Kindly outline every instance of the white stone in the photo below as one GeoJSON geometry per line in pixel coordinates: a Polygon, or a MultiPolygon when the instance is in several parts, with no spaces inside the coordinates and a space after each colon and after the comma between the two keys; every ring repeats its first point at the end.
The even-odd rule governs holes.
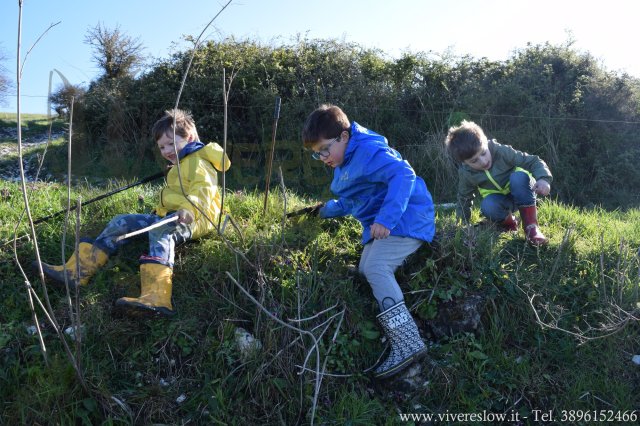
{"type": "MultiPolygon", "coordinates": [[[[65,334],[67,334],[74,342],[76,339],[76,331],[75,327],[71,326],[64,330],[65,334]]],[[[81,334],[84,330],[84,326],[81,326],[79,331],[80,331],[81,334]]]]}
{"type": "Polygon", "coordinates": [[[632,362],[637,365],[640,365],[640,355],[634,355],[632,358],[632,362]]]}
{"type": "Polygon", "coordinates": [[[414,363],[407,371],[405,374],[405,378],[413,378],[420,374],[422,370],[422,366],[418,363],[414,363]]]}
{"type": "Polygon", "coordinates": [[[235,331],[235,341],[238,348],[240,352],[243,357],[248,357],[253,353],[260,350],[262,346],[261,342],[249,333],[249,332],[242,328],[238,327],[235,331]]]}
{"type": "Polygon", "coordinates": [[[181,394],[177,399],[176,397],[176,403],[180,404],[185,401],[187,397],[186,396],[185,394],[181,394]]]}

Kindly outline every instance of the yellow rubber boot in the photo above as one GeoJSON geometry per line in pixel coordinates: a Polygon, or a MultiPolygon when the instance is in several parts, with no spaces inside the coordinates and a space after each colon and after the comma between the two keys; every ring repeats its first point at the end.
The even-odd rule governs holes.
{"type": "Polygon", "coordinates": [[[140,265],[141,289],[141,294],[139,298],[124,297],[117,300],[114,304],[128,315],[150,314],[163,316],[167,317],[175,314],[171,303],[172,287],[172,268],[158,263],[144,263],[140,265]]]}
{"type": "Polygon", "coordinates": [[[53,265],[42,263],[43,271],[45,275],[57,282],[64,283],[66,274],[71,288],[75,288],[79,285],[85,286],[98,269],[105,265],[109,257],[107,253],[88,242],[80,242],[78,246],[78,251],[73,253],[65,265],[53,265]],[[79,265],[79,276],[78,273],[77,262],[79,265]]]}

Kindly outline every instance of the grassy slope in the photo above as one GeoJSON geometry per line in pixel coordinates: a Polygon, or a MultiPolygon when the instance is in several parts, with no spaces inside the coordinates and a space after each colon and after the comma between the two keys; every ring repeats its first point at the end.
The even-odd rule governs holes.
{"type": "MultiPolygon", "coordinates": [[[[62,181],[66,178],[68,146],[68,133],[69,123],[61,118],[55,118],[50,122],[45,114],[22,114],[22,121],[23,155],[26,163],[32,163],[32,172],[35,173],[37,163],[42,155],[45,158],[40,178],[47,181],[55,180],[62,181]],[[47,146],[46,142],[51,125],[51,143],[47,146]]],[[[81,142],[85,139],[82,133],[82,127],[76,124],[73,130],[73,161],[72,174],[85,181],[101,184],[116,177],[126,179],[132,179],[157,173],[157,166],[152,158],[133,156],[124,158],[116,155],[111,155],[107,148],[104,155],[99,154],[86,143],[81,142]]],[[[0,113],[0,171],[0,175],[14,170],[17,177],[17,165],[18,151],[15,114],[5,113],[0,113]]]]}
{"type": "MultiPolygon", "coordinates": [[[[410,305],[415,305],[418,318],[431,317],[437,304],[457,295],[480,292],[488,298],[481,332],[433,340],[429,358],[422,362],[430,383],[408,393],[394,385],[378,384],[359,372],[373,364],[382,348],[374,321],[376,310],[366,282],[347,273],[347,267],[358,262],[359,225],[352,219],[319,220],[311,217],[288,221],[282,230],[282,195],[273,192],[267,217],[262,218],[262,194],[232,193],[227,198],[229,208],[242,231],[242,237],[229,225],[224,234],[253,264],[248,265],[216,236],[182,246],[176,257],[174,297],[179,314],[172,320],[131,320],[112,312],[112,302],[121,295],[135,294],[139,286],[136,259],[145,249],[144,239],[123,248],[81,293],[82,315],[86,330],[81,362],[93,394],[82,391],[50,326],[44,329],[50,364],[45,367],[36,338],[25,331],[31,320],[22,278],[13,262],[10,246],[0,247],[0,271],[2,275],[0,321],[0,417],[10,424],[49,423],[74,424],[78,418],[89,424],[169,423],[226,424],[291,424],[308,422],[314,383],[312,374],[297,375],[312,342],[266,317],[226,276],[227,270],[278,318],[308,317],[337,304],[336,309],[301,324],[310,330],[346,307],[335,343],[330,343],[340,319],[336,317],[322,339],[321,353],[328,372],[353,374],[348,377],[324,377],[315,418],[317,424],[399,424],[398,412],[502,413],[515,411],[527,417],[535,410],[586,410],[629,410],[640,407],[640,372],[630,361],[640,342],[637,321],[618,327],[619,332],[587,342],[555,327],[586,337],[602,337],[622,314],[617,307],[637,313],[640,230],[640,212],[583,211],[546,201],[541,210],[541,222],[552,244],[538,251],[525,245],[520,235],[498,235],[490,230],[476,229],[469,236],[455,226],[451,211],[438,212],[439,249],[436,253],[414,257],[401,279],[410,305]],[[262,351],[243,358],[234,343],[234,328],[245,327],[263,343],[262,351]],[[532,306],[548,327],[538,325],[532,306]],[[102,410],[98,401],[110,402],[111,410],[102,410]],[[110,395],[127,404],[125,411],[110,395]]],[[[95,236],[110,217],[119,212],[148,211],[156,188],[145,185],[84,208],[82,234],[95,236]]],[[[6,197],[0,201],[0,238],[3,243],[11,233],[21,195],[16,184],[0,183],[6,197]]],[[[30,193],[35,217],[59,210],[64,187],[50,185],[30,193]]],[[[37,227],[43,259],[53,261],[60,257],[61,219],[37,227]]],[[[49,294],[59,321],[68,327],[64,293],[51,286],[49,294]]],[[[24,241],[17,253],[25,268],[34,257],[32,244],[24,241]]],[[[313,202],[287,193],[288,210],[313,202]]],[[[34,273],[26,272],[38,290],[41,286],[34,273]]],[[[85,200],[97,193],[82,191],[85,200]]],[[[314,368],[315,357],[311,357],[307,367],[314,368]]]]}
{"type": "MultiPolygon", "coordinates": [[[[64,134],[68,125],[60,119],[49,120],[45,114],[23,114],[21,123],[22,148],[25,168],[31,167],[33,174],[37,169],[40,156],[44,154],[46,149],[49,154],[46,158],[62,158],[61,164],[66,162],[66,146],[64,146],[64,134]],[[51,130],[51,142],[48,147],[46,142],[51,130]]],[[[15,114],[5,113],[0,113],[0,160],[0,175],[19,176],[18,166],[17,122],[16,124],[15,114]]],[[[64,170],[63,164],[57,168],[64,170]]],[[[29,170],[25,170],[28,176],[29,170]]],[[[41,172],[41,177],[45,174],[41,172]]]]}

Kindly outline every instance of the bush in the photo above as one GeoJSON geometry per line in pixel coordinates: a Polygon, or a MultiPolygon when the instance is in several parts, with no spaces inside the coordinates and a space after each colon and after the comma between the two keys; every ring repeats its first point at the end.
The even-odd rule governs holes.
{"type": "MultiPolygon", "coordinates": [[[[192,111],[204,140],[222,142],[224,132],[222,74],[225,69],[229,89],[228,150],[233,158],[237,147],[255,145],[261,153],[267,153],[272,137],[274,97],[282,97],[282,106],[277,135],[278,141],[299,141],[302,122],[320,103],[329,102],[340,105],[351,119],[387,137],[391,145],[399,149],[427,181],[436,200],[453,201],[455,196],[454,171],[450,162],[440,153],[447,128],[465,118],[478,122],[489,136],[524,151],[539,155],[549,164],[554,175],[553,188],[560,200],[581,205],[599,204],[617,208],[621,200],[627,207],[638,200],[618,197],[614,193],[633,193],[640,171],[627,165],[639,162],[638,151],[629,142],[637,131],[640,85],[637,79],[605,71],[589,54],[575,51],[569,42],[563,45],[530,45],[515,52],[511,58],[503,62],[450,57],[435,58],[425,53],[406,53],[397,59],[388,59],[383,52],[333,40],[298,39],[280,46],[266,46],[247,40],[228,39],[221,42],[207,42],[196,51],[179,106],[192,111]]],[[[192,50],[185,50],[156,62],[148,72],[137,78],[102,79],[92,83],[85,99],[84,125],[88,130],[88,143],[97,158],[108,152],[114,170],[131,158],[153,161],[149,151],[148,129],[164,110],[173,107],[192,50]]],[[[312,189],[299,184],[305,179],[294,179],[286,184],[302,193],[314,193],[312,189]]],[[[231,182],[237,189],[259,185],[262,178],[231,182]]],[[[255,171],[266,169],[262,155],[245,165],[255,171]]]]}

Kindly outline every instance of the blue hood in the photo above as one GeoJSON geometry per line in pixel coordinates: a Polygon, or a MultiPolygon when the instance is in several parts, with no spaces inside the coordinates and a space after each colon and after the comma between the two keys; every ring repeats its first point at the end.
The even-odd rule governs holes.
{"type": "Polygon", "coordinates": [[[179,160],[181,160],[186,156],[201,149],[205,146],[203,142],[197,141],[192,141],[194,142],[190,142],[179,152],[178,156],[179,160]]]}

